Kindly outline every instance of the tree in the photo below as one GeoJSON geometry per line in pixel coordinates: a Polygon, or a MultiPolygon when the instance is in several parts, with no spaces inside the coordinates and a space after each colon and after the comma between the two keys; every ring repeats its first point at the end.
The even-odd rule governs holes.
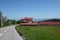
{"type": "Polygon", "coordinates": [[[3,20],[2,22],[3,19],[2,16],[2,12],[0,10],[0,26],[4,25],[3,24],[3,20]]]}
{"type": "Polygon", "coordinates": [[[20,24],[20,20],[19,20],[15,23],[20,24]]]}
{"type": "Polygon", "coordinates": [[[1,11],[0,13],[0,27],[1,25],[1,11]]]}
{"type": "Polygon", "coordinates": [[[13,21],[12,19],[12,23],[15,24],[16,24],[15,18],[13,21]]]}
{"type": "Polygon", "coordinates": [[[0,26],[4,26],[6,23],[7,17],[6,16],[4,17],[2,16],[2,12],[0,10],[0,26]]]}

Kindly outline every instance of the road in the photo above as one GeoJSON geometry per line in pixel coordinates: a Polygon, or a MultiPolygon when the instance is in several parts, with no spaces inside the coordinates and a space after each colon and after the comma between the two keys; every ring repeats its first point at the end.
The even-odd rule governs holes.
{"type": "Polygon", "coordinates": [[[18,36],[20,35],[18,34],[15,28],[15,25],[11,25],[13,26],[3,27],[5,28],[0,28],[0,40],[24,40],[20,37],[22,36],[18,36]]]}

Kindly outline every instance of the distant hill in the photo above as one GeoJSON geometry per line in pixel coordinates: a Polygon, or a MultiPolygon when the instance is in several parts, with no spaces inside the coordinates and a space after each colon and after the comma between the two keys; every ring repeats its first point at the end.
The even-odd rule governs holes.
{"type": "Polygon", "coordinates": [[[49,20],[44,20],[44,21],[55,22],[60,22],[60,19],[47,19],[49,20]]]}
{"type": "Polygon", "coordinates": [[[47,20],[47,18],[45,19],[36,19],[38,18],[31,20],[34,22],[38,22],[42,21],[47,20]]]}

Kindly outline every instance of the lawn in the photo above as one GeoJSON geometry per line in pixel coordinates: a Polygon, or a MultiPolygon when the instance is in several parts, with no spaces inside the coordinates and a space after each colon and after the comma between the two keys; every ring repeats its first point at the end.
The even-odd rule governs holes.
{"type": "Polygon", "coordinates": [[[27,40],[60,40],[60,26],[16,26],[16,30],[20,33],[22,33],[22,34],[26,39],[27,40]]]}

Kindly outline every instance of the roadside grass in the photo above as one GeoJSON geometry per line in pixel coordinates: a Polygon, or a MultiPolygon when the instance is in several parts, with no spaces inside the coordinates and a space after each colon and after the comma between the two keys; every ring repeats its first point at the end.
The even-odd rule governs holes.
{"type": "Polygon", "coordinates": [[[26,39],[27,40],[60,40],[60,26],[17,26],[15,27],[19,34],[22,34],[26,39]]]}

